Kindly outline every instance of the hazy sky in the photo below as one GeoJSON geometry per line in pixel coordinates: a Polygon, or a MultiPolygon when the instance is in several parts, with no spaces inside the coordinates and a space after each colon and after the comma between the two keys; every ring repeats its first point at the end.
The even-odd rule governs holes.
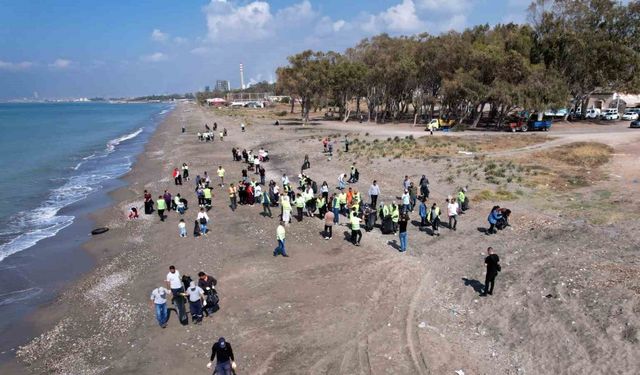
{"type": "Polygon", "coordinates": [[[216,79],[228,79],[233,87],[239,87],[239,63],[245,63],[245,82],[275,79],[275,68],[286,63],[286,56],[305,49],[342,51],[363,38],[385,32],[394,35],[428,32],[435,34],[452,29],[460,30],[467,26],[484,23],[524,22],[529,0],[278,0],[271,1],[207,0],[0,0],[0,100],[33,96],[36,91],[40,98],[95,96],[121,96],[194,91],[209,85],[213,86],[216,79]]]}

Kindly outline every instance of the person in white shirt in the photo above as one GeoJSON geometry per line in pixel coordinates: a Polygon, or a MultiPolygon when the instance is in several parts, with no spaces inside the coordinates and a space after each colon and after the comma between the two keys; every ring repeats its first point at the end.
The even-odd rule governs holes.
{"type": "Polygon", "coordinates": [[[180,221],[178,225],[179,229],[179,234],[181,238],[185,238],[187,235],[186,224],[184,220],[185,219],[180,219],[180,221]]]}
{"type": "Polygon", "coordinates": [[[258,184],[257,183],[254,189],[254,198],[257,203],[262,194],[262,189],[260,185],[258,184]]]}
{"type": "Polygon", "coordinates": [[[255,174],[259,174],[260,159],[261,158],[257,157],[253,159],[254,163],[254,172],[255,174]]]}
{"type": "Polygon", "coordinates": [[[283,186],[285,186],[289,185],[289,179],[286,174],[283,174],[282,178],[281,178],[283,186]]]}
{"type": "Polygon", "coordinates": [[[201,323],[203,315],[203,311],[204,291],[200,287],[196,285],[195,281],[191,281],[189,288],[187,288],[186,293],[189,300],[190,310],[194,324],[198,324],[201,323]]]}
{"type": "Polygon", "coordinates": [[[406,213],[407,212],[409,211],[410,207],[410,196],[408,190],[404,190],[404,192],[402,196],[402,205],[403,203],[402,211],[406,213]]]}
{"type": "Polygon", "coordinates": [[[209,221],[209,218],[204,208],[201,208],[200,211],[197,216],[197,220],[200,226],[200,233],[206,236],[208,231],[207,225],[209,221]]]}
{"type": "Polygon", "coordinates": [[[154,309],[156,317],[158,323],[162,328],[166,328],[168,319],[168,315],[166,303],[168,296],[172,292],[161,286],[152,291],[150,298],[150,303],[154,309]]]}
{"type": "Polygon", "coordinates": [[[346,177],[346,173],[343,173],[338,176],[338,189],[342,190],[346,187],[346,183],[345,179],[346,177]]]}
{"type": "Polygon", "coordinates": [[[173,296],[172,303],[175,304],[175,297],[184,291],[183,284],[182,286],[181,276],[178,270],[175,269],[175,266],[171,265],[169,268],[169,272],[166,277],[166,286],[170,289],[173,296]]]}
{"type": "Polygon", "coordinates": [[[376,209],[377,205],[377,199],[380,194],[380,189],[378,185],[376,180],[375,179],[369,189],[368,193],[370,197],[371,202],[371,206],[372,208],[376,209]]]}
{"type": "Polygon", "coordinates": [[[457,221],[458,212],[459,208],[457,201],[454,199],[447,199],[447,206],[449,221],[448,225],[450,230],[452,230],[456,231],[457,221]]]}

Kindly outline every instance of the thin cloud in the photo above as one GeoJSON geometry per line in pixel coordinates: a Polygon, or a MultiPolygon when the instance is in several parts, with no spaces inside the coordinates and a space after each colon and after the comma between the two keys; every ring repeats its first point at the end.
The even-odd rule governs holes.
{"type": "Polygon", "coordinates": [[[160,42],[164,42],[168,40],[169,36],[169,34],[165,33],[158,29],[154,29],[151,34],[151,38],[153,41],[160,42]]]}
{"type": "Polygon", "coordinates": [[[155,53],[148,55],[143,56],[142,55],[141,60],[148,62],[159,62],[164,61],[168,59],[167,55],[161,52],[155,52],[155,53]]]}
{"type": "Polygon", "coordinates": [[[11,71],[21,71],[26,70],[34,66],[35,65],[34,63],[29,61],[15,62],[8,62],[0,60],[0,70],[11,71]]]}
{"type": "Polygon", "coordinates": [[[53,62],[48,65],[50,68],[57,69],[61,69],[59,70],[65,69],[71,66],[72,62],[73,61],[65,59],[59,58],[53,62]]]}

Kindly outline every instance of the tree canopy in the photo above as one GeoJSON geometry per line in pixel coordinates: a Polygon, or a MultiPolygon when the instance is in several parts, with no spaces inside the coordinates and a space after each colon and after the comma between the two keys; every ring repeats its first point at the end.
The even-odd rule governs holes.
{"type": "Polygon", "coordinates": [[[535,0],[529,8],[530,23],[524,25],[510,24],[493,26],[481,25],[458,32],[450,32],[435,36],[427,34],[395,37],[384,34],[365,39],[343,53],[307,51],[288,57],[288,65],[277,69],[277,90],[300,100],[304,119],[308,119],[310,107],[328,105],[336,106],[345,119],[349,116],[349,102],[355,99],[359,116],[361,99],[366,102],[368,119],[372,121],[395,121],[402,117],[433,117],[437,108],[439,114],[477,125],[486,107],[499,125],[512,110],[540,111],[565,108],[572,104],[586,110],[585,98],[597,89],[629,91],[640,91],[640,2],[634,1],[624,4],[610,0],[535,0]]]}

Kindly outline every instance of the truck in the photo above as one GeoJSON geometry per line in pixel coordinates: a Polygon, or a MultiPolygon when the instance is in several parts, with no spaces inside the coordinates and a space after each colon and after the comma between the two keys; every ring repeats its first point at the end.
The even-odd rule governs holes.
{"type": "Polygon", "coordinates": [[[531,130],[547,131],[551,128],[552,124],[552,120],[538,120],[536,116],[533,115],[528,118],[524,117],[520,117],[515,119],[509,123],[509,129],[513,132],[519,131],[524,132],[531,130]]]}
{"type": "Polygon", "coordinates": [[[430,120],[427,124],[425,128],[425,131],[429,131],[436,130],[443,128],[449,128],[455,125],[455,120],[450,120],[439,118],[435,118],[430,120]]]}

